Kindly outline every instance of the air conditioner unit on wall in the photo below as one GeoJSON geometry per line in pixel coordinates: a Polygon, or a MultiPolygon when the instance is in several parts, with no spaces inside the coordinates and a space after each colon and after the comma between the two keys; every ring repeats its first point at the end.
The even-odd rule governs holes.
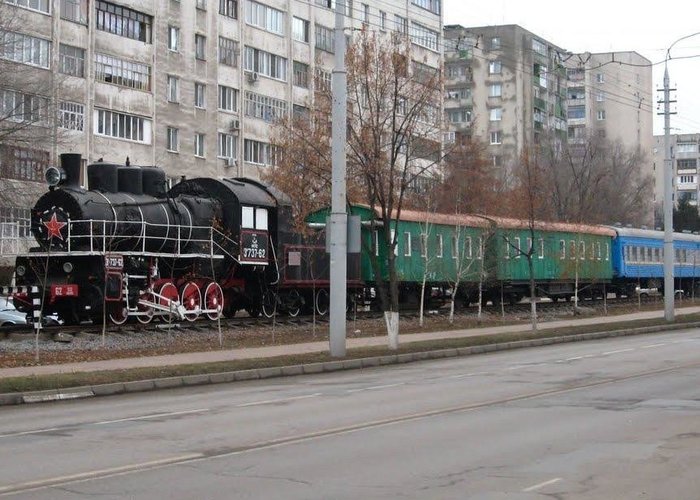
{"type": "Polygon", "coordinates": [[[238,119],[232,119],[229,125],[229,130],[232,131],[236,131],[240,129],[240,120],[238,119]]]}
{"type": "Polygon", "coordinates": [[[225,158],[225,162],[226,166],[231,167],[233,167],[237,165],[237,160],[238,159],[229,157],[230,158],[225,158]]]}
{"type": "Polygon", "coordinates": [[[257,72],[247,72],[247,79],[249,83],[254,83],[258,81],[259,76],[257,72]]]}

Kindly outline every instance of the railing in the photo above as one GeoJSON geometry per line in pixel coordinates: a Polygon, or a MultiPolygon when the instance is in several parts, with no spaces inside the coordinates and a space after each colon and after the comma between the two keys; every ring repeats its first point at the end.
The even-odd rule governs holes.
{"type": "Polygon", "coordinates": [[[238,253],[238,243],[215,228],[207,226],[191,226],[156,224],[143,221],[72,220],[67,221],[66,245],[65,250],[69,252],[80,251],[88,251],[92,253],[109,252],[165,253],[173,256],[196,255],[215,257],[224,254],[235,260],[238,253]],[[134,244],[126,248],[125,242],[134,239],[134,244]]]}

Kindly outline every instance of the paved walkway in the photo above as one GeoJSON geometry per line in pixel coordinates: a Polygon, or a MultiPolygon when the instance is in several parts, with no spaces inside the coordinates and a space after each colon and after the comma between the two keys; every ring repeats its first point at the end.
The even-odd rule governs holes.
{"type": "MultiPolygon", "coordinates": [[[[65,373],[90,372],[148,367],[156,367],[272,357],[284,355],[325,352],[330,348],[327,341],[231,350],[221,350],[132,358],[125,358],[108,360],[0,369],[0,378],[65,373]]],[[[531,331],[529,324],[511,325],[400,335],[400,343],[404,344],[414,342],[439,339],[448,339],[482,335],[531,331]]],[[[662,318],[664,314],[663,310],[657,310],[605,317],[595,316],[539,323],[539,329],[543,330],[588,325],[612,324],[634,320],[662,318]]],[[[347,348],[387,345],[386,335],[374,337],[352,338],[347,340],[347,348]]],[[[675,309],[676,316],[700,312],[700,305],[675,309]]]]}

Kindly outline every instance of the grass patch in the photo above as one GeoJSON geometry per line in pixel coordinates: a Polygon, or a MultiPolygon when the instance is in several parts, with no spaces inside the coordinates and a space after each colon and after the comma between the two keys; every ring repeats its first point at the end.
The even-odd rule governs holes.
{"type": "MultiPolygon", "coordinates": [[[[137,368],[121,370],[57,374],[8,378],[0,379],[0,393],[10,393],[65,389],[77,387],[163,378],[216,373],[243,370],[314,363],[337,360],[325,352],[289,355],[265,358],[194,364],[186,364],[161,367],[137,368]]],[[[602,324],[512,333],[490,334],[450,339],[443,339],[405,343],[396,351],[391,351],[385,346],[377,346],[348,349],[346,359],[354,359],[378,356],[477,346],[526,340],[547,338],[608,331],[612,332],[634,328],[659,326],[667,324],[663,318],[656,319],[630,321],[611,324],[602,324]]],[[[679,316],[673,324],[679,327],[700,321],[700,314],[679,316]]]]}

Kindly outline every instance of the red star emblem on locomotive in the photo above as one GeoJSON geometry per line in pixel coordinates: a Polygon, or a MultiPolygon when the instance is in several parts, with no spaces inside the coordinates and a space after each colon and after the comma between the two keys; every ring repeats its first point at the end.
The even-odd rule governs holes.
{"type": "Polygon", "coordinates": [[[48,222],[43,220],[42,224],[47,228],[47,240],[50,240],[56,237],[63,241],[63,236],[61,232],[62,228],[68,224],[65,222],[61,222],[57,220],[56,213],[54,212],[51,218],[48,222]]]}

